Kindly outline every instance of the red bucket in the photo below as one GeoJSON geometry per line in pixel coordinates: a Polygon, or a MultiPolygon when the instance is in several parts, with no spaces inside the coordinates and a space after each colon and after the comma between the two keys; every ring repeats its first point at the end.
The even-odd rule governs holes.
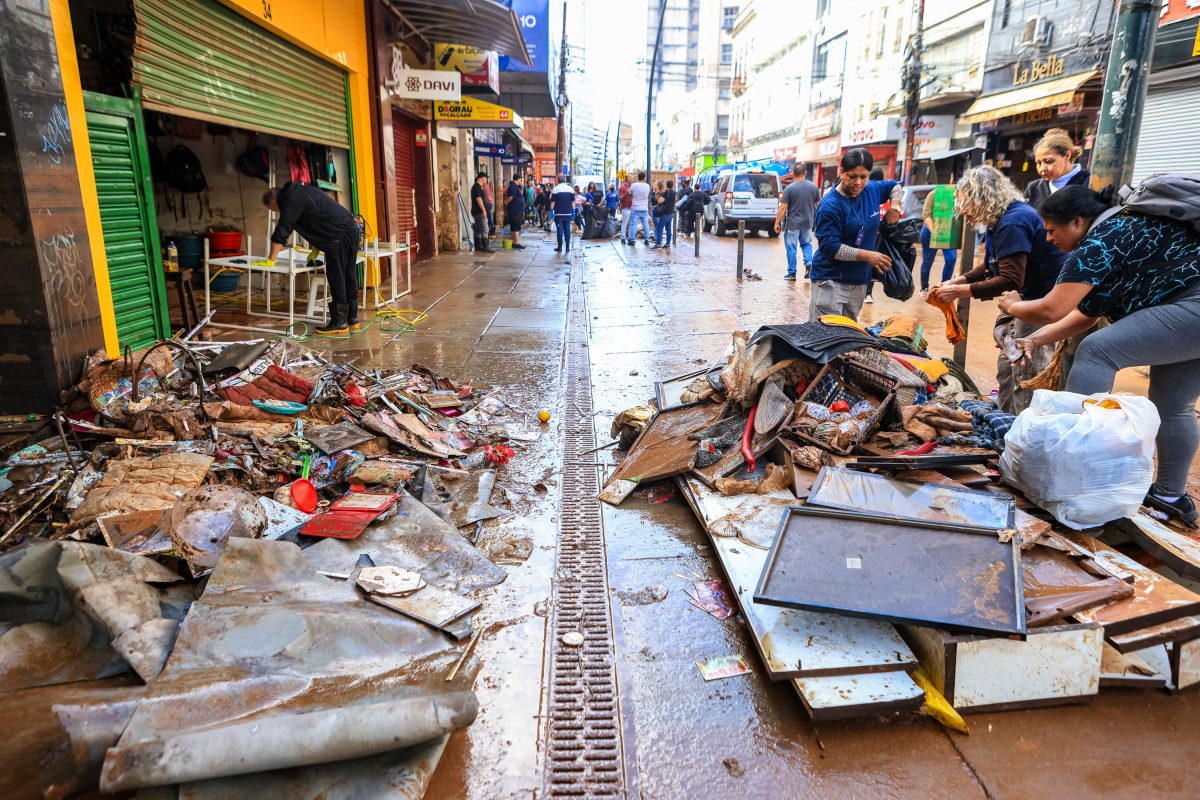
{"type": "Polygon", "coordinates": [[[242,244],[243,234],[240,232],[224,232],[210,231],[206,235],[209,240],[211,254],[238,253],[242,252],[242,244]]]}

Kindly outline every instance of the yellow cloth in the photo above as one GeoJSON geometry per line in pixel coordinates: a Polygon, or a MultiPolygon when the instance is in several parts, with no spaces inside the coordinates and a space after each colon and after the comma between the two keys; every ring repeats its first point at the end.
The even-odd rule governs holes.
{"type": "Polygon", "coordinates": [[[854,320],[844,316],[838,315],[824,315],[818,318],[822,324],[854,328],[866,334],[868,332],[861,325],[854,320]]]}
{"type": "Polygon", "coordinates": [[[252,266],[269,267],[273,267],[275,263],[272,259],[259,259],[251,262],[252,266]]]}
{"type": "Polygon", "coordinates": [[[949,372],[949,368],[940,360],[928,359],[923,358],[906,354],[902,357],[904,361],[922,373],[930,383],[936,383],[938,379],[949,372]]]}

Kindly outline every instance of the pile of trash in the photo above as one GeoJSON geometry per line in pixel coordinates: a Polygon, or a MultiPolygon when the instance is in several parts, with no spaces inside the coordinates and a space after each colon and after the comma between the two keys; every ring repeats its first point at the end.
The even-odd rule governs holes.
{"type": "MultiPolygon", "coordinates": [[[[1153,473],[1153,442],[1158,420],[1145,398],[1038,391],[1032,408],[1016,417],[999,411],[952,361],[928,357],[918,321],[898,316],[868,331],[845,318],[825,317],[818,321],[735,333],[726,355],[710,367],[657,382],[654,400],[618,414],[611,429],[620,456],[599,497],[614,506],[632,495],[667,498],[666,485],[683,497],[701,522],[729,586],[724,592],[747,622],[767,676],[792,682],[813,720],[875,716],[920,710],[965,733],[964,712],[1084,701],[1109,685],[1183,689],[1200,682],[1200,542],[1139,507],[1153,473]]],[[[744,665],[716,674],[723,678],[751,671],[744,665]]]]}
{"type": "Polygon", "coordinates": [[[506,579],[502,565],[529,557],[529,540],[489,541],[484,525],[519,510],[497,479],[520,450],[538,439],[548,415],[532,420],[507,406],[500,395],[414,365],[409,370],[366,371],[283,340],[226,343],[173,340],[114,359],[98,353],[55,415],[0,421],[0,691],[21,735],[9,738],[0,795],[60,797],[98,788],[105,793],[175,786],[190,797],[318,796],[334,785],[361,797],[421,796],[451,732],[469,726],[476,716],[474,644],[481,591],[506,579]]]}

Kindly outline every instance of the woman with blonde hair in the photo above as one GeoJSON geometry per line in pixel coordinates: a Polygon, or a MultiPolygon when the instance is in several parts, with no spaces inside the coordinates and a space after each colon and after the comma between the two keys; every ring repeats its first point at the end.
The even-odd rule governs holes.
{"type": "Polygon", "coordinates": [[[1077,163],[1083,149],[1076,145],[1068,132],[1059,127],[1047,131],[1034,147],[1035,165],[1040,177],[1025,188],[1025,199],[1036,209],[1040,209],[1045,200],[1058,190],[1072,185],[1087,186],[1091,174],[1077,163]]]}
{"type": "MultiPolygon", "coordinates": [[[[1023,300],[1043,298],[1054,286],[1066,255],[1047,240],[1045,227],[1037,211],[1025,201],[1009,179],[993,167],[983,166],[967,170],[956,186],[955,207],[970,224],[986,227],[984,263],[930,290],[940,302],[949,302],[968,297],[980,300],[993,299],[1008,291],[1017,291],[1023,300]]],[[[1019,365],[1010,364],[1001,354],[997,368],[999,390],[998,405],[1006,412],[1016,414],[1028,406],[1033,392],[1019,388],[1020,381],[1032,378],[1048,365],[1054,350],[1053,345],[1040,348],[1019,365]]],[[[995,326],[1011,326],[1015,338],[1026,338],[1041,326],[1001,315],[995,326]]]]}

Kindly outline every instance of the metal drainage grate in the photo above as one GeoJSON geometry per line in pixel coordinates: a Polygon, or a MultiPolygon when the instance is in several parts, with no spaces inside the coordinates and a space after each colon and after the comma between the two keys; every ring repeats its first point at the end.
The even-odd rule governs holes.
{"type": "Polygon", "coordinates": [[[620,733],[615,652],[609,602],[606,557],[594,454],[586,453],[595,446],[593,419],[583,412],[592,408],[592,388],[587,346],[587,316],[581,267],[574,269],[569,298],[565,376],[564,448],[558,549],[554,587],[545,797],[617,797],[625,795],[622,742],[620,733]],[[563,635],[580,634],[583,642],[575,647],[562,641],[563,635]]]}

